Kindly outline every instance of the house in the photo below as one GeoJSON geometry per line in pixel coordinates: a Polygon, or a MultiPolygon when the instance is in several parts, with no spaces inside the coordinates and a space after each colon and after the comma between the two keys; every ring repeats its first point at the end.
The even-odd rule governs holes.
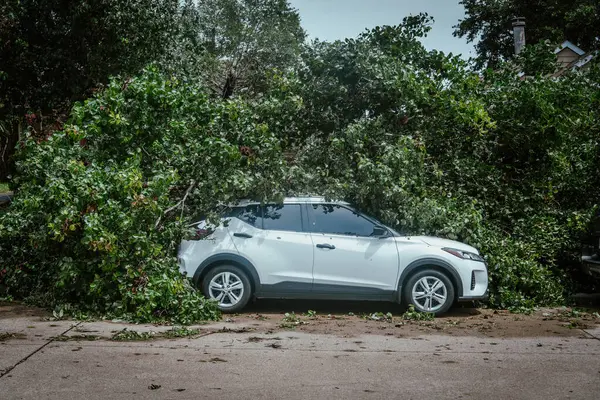
{"type": "MultiPolygon", "coordinates": [[[[591,65],[590,61],[599,54],[599,51],[586,52],[571,42],[567,40],[556,48],[554,52],[556,56],[557,66],[557,71],[551,76],[556,77],[563,75],[568,71],[589,69],[591,65]]],[[[523,49],[526,43],[525,36],[525,23],[524,18],[515,18],[513,21],[513,35],[514,39],[515,55],[518,55],[523,49]]],[[[517,75],[522,79],[526,78],[524,73],[522,71],[517,75]]]]}
{"type": "Polygon", "coordinates": [[[556,48],[555,52],[559,69],[553,76],[558,76],[569,70],[579,69],[581,70],[589,68],[591,60],[596,56],[596,52],[591,52],[587,53],[583,50],[569,41],[564,41],[560,46],[556,48]]]}

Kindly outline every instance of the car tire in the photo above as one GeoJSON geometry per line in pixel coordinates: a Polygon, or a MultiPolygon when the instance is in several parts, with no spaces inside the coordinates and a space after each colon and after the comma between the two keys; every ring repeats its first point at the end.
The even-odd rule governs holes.
{"type": "Polygon", "coordinates": [[[452,306],[455,299],[455,290],[451,280],[443,273],[434,269],[429,268],[418,271],[407,280],[403,286],[403,303],[407,305],[413,304],[416,311],[433,313],[437,316],[446,313],[452,306]]]}
{"type": "Polygon", "coordinates": [[[211,269],[202,280],[202,291],[206,298],[216,300],[221,311],[225,313],[234,313],[239,311],[245,307],[252,295],[252,287],[249,279],[246,273],[239,267],[232,265],[221,265],[211,269]]]}

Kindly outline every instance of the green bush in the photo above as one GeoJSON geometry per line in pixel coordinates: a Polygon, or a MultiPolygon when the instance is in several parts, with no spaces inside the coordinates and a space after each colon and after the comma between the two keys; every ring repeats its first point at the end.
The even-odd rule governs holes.
{"type": "Polygon", "coordinates": [[[515,64],[506,64],[496,70],[477,74],[459,59],[436,52],[427,52],[418,42],[420,21],[408,18],[401,27],[377,28],[345,42],[315,44],[305,55],[306,61],[299,77],[291,76],[272,94],[281,99],[289,98],[291,93],[303,99],[296,123],[306,141],[295,149],[304,172],[298,180],[310,191],[350,200],[399,230],[406,233],[436,235],[466,242],[481,250],[490,266],[490,305],[515,310],[562,303],[574,286],[581,240],[600,201],[600,91],[600,70],[596,64],[584,72],[573,72],[557,78],[539,74],[521,79],[515,71],[545,62],[548,58],[540,47],[524,53],[515,64]]]}
{"type": "Polygon", "coordinates": [[[11,295],[25,297],[44,306],[65,308],[74,312],[101,314],[143,322],[160,320],[184,323],[219,317],[216,305],[203,299],[178,272],[176,251],[191,215],[208,212],[219,204],[240,197],[277,197],[277,174],[283,167],[277,141],[264,125],[256,122],[253,114],[240,102],[214,102],[198,87],[184,84],[149,69],[141,76],[126,80],[113,80],[105,90],[86,102],[75,106],[69,124],[42,143],[26,138],[19,153],[16,199],[6,211],[0,215],[0,256],[5,271],[0,279],[11,295]]]}

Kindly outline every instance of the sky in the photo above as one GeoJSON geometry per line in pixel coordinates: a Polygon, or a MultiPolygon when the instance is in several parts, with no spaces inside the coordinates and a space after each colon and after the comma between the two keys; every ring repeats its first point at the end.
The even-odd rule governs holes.
{"type": "Polygon", "coordinates": [[[463,39],[452,36],[453,28],[464,15],[464,7],[459,4],[459,0],[289,0],[292,6],[298,9],[301,17],[303,27],[310,39],[316,39],[330,41],[356,36],[368,28],[383,25],[398,25],[405,16],[425,12],[434,17],[435,23],[432,30],[423,42],[428,49],[437,49],[447,53],[462,54],[465,59],[474,55],[473,44],[469,44],[463,39]]]}

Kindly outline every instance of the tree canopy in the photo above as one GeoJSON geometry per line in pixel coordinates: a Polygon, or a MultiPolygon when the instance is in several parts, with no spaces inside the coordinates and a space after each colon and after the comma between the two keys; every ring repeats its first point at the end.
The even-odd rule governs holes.
{"type": "Polygon", "coordinates": [[[228,98],[235,94],[247,92],[255,93],[264,89],[266,72],[276,69],[285,70],[297,62],[300,49],[306,36],[300,25],[300,19],[297,10],[293,9],[286,0],[205,0],[199,3],[200,29],[208,52],[215,60],[207,78],[208,84],[216,93],[224,98],[228,98]]]}
{"type": "Polygon", "coordinates": [[[0,179],[5,179],[9,171],[13,146],[17,140],[19,123],[56,129],[65,120],[72,103],[83,99],[108,82],[109,77],[135,75],[151,63],[184,79],[201,80],[217,96],[230,98],[233,94],[260,93],[266,86],[266,72],[276,69],[284,70],[297,62],[304,35],[297,12],[284,0],[206,0],[199,3],[193,0],[135,0],[126,2],[74,0],[9,0],[0,4],[0,156],[0,179]]]}
{"type": "Polygon", "coordinates": [[[470,42],[476,43],[477,61],[479,66],[497,66],[500,61],[512,58],[514,51],[514,46],[512,34],[512,22],[515,17],[524,17],[526,22],[526,39],[527,43],[535,44],[548,39],[556,46],[567,39],[586,51],[598,50],[600,43],[600,36],[597,29],[600,24],[600,3],[596,0],[461,0],[460,4],[464,5],[466,14],[465,18],[459,21],[454,33],[455,36],[464,37],[470,42]]]}
{"type": "Polygon", "coordinates": [[[173,43],[179,43],[183,38],[181,19],[183,7],[178,0],[135,0],[124,2],[105,0],[90,1],[84,0],[8,0],[0,3],[0,156],[0,179],[5,179],[12,164],[12,150],[19,134],[19,125],[30,124],[36,126],[39,135],[44,136],[43,128],[59,128],[73,102],[88,97],[112,76],[136,74],[149,63],[163,61],[178,53],[173,43]]]}
{"type": "Polygon", "coordinates": [[[4,106],[0,112],[24,113],[31,110],[49,111],[62,105],[62,102],[79,100],[92,89],[108,81],[108,77],[118,74],[136,73],[148,63],[163,55],[177,23],[179,2],[175,0],[136,0],[128,2],[67,0],[7,0],[0,5],[0,51],[1,69],[0,92],[4,106]]]}

